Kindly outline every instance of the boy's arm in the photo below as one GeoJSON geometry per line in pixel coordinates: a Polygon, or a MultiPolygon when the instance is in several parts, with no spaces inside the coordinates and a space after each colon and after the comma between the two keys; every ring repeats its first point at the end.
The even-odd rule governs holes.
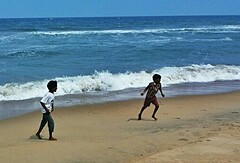
{"type": "Polygon", "coordinates": [[[144,90],[141,94],[143,96],[148,89],[149,89],[150,85],[150,83],[144,90]]]}
{"type": "Polygon", "coordinates": [[[162,87],[160,82],[159,89],[162,96],[162,97],[166,97],[165,96],[162,91],[162,87]]]}
{"type": "Polygon", "coordinates": [[[52,103],[52,113],[54,110],[54,103],[52,103]]]}
{"type": "Polygon", "coordinates": [[[47,110],[47,106],[46,108],[45,103],[41,102],[40,103],[42,106],[46,111],[48,114],[50,112],[48,108],[47,110]]]}

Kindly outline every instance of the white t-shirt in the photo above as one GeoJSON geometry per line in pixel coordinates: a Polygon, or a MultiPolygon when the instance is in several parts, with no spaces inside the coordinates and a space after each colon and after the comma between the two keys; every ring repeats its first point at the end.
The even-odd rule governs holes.
{"type": "MultiPolygon", "coordinates": [[[[52,109],[52,106],[54,102],[54,97],[55,97],[53,93],[49,92],[45,94],[41,100],[42,104],[43,102],[47,108],[47,110],[48,108],[51,113],[52,109]]],[[[42,113],[46,113],[46,110],[42,107],[41,106],[41,111],[42,113]]]]}

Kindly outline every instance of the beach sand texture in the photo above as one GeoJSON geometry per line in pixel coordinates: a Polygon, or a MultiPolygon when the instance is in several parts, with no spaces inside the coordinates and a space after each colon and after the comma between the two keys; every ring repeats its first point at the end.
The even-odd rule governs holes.
{"type": "Polygon", "coordinates": [[[160,99],[160,108],[157,114],[158,121],[151,120],[151,115],[154,108],[151,105],[143,114],[143,120],[138,121],[137,117],[144,100],[135,100],[105,103],[64,108],[58,108],[52,113],[56,126],[54,135],[59,141],[48,141],[48,132],[47,125],[41,134],[44,136],[42,140],[37,139],[35,134],[39,126],[41,115],[40,111],[13,118],[0,121],[0,129],[1,133],[0,146],[0,162],[40,162],[118,162],[222,162],[240,162],[240,92],[226,93],[213,95],[185,96],[160,99]]]}

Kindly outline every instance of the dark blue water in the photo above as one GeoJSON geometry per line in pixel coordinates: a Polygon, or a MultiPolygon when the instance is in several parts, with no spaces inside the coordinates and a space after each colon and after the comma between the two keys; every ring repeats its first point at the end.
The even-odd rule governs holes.
{"type": "Polygon", "coordinates": [[[193,17],[124,17],[102,18],[52,18],[30,19],[0,19],[0,100],[17,100],[38,97],[42,96],[42,90],[45,89],[47,81],[51,79],[59,80],[60,86],[58,91],[59,95],[74,94],[80,94],[84,92],[105,91],[113,91],[131,88],[143,87],[151,79],[151,75],[155,72],[162,74],[164,87],[172,84],[176,84],[196,82],[211,82],[221,80],[240,80],[239,72],[240,68],[240,16],[195,16],[193,17]]]}

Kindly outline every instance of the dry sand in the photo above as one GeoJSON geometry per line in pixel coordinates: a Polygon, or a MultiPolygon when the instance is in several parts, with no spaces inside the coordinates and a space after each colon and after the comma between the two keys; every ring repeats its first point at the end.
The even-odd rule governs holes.
{"type": "Polygon", "coordinates": [[[143,113],[143,120],[137,121],[137,115],[143,103],[143,100],[136,100],[98,104],[65,108],[57,108],[52,114],[56,125],[54,136],[58,138],[58,141],[48,141],[48,130],[46,126],[42,133],[44,139],[40,140],[35,137],[41,119],[41,115],[40,111],[27,114],[22,116],[0,121],[0,129],[1,133],[0,146],[0,162],[32,162],[52,162],[119,162],[240,162],[240,92],[229,93],[213,95],[191,96],[186,96],[171,98],[160,99],[160,108],[157,114],[158,122],[150,118],[153,110],[153,105],[143,113]]]}

